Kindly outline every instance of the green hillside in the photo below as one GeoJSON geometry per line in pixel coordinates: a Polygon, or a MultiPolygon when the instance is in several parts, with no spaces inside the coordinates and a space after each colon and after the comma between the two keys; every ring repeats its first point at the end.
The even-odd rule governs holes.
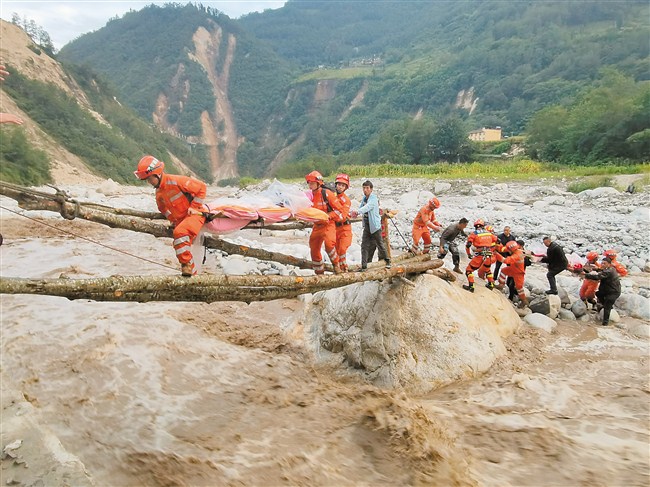
{"type": "MultiPolygon", "coordinates": [[[[134,183],[133,171],[135,164],[143,154],[152,153],[166,161],[171,161],[170,153],[180,158],[203,179],[210,181],[211,177],[200,147],[192,151],[182,140],[161,133],[139,118],[132,110],[117,103],[110,89],[87,69],[76,69],[70,73],[84,90],[93,107],[110,124],[101,123],[70,96],[54,86],[24,77],[16,70],[12,68],[12,74],[4,83],[3,88],[16,102],[19,107],[47,133],[70,152],[78,156],[98,174],[116,181],[130,184],[134,183]]],[[[23,184],[40,184],[51,181],[46,155],[29,147],[22,130],[1,131],[0,158],[0,180],[23,184]]],[[[167,162],[171,171],[175,170],[173,162],[167,162]]]]}
{"type": "MultiPolygon", "coordinates": [[[[81,37],[63,48],[59,57],[66,62],[85,63],[106,76],[116,87],[121,98],[149,121],[159,93],[165,93],[171,101],[180,99],[172,81],[190,80],[192,88],[178,114],[178,130],[185,136],[197,135],[199,113],[214,110],[214,96],[205,87],[207,82],[200,66],[188,60],[194,31],[213,22],[238,38],[228,92],[240,138],[237,160],[241,175],[262,176],[282,148],[290,148],[283,164],[304,160],[317,154],[337,164],[377,162],[420,163],[471,158],[474,148],[462,141],[467,131],[485,126],[500,126],[507,135],[524,133],[541,110],[555,106],[568,107],[602,84],[611,71],[634,85],[636,94],[611,92],[626,99],[636,97],[649,78],[650,5],[645,1],[552,1],[544,2],[477,0],[458,2],[403,2],[290,0],[283,8],[249,15],[235,22],[216,11],[198,6],[150,6],[111,21],[101,30],[81,37]],[[185,68],[180,80],[177,74],[181,63],[185,68]]],[[[605,151],[608,159],[640,157],[638,151],[605,151]]],[[[622,123],[618,125],[634,132],[618,134],[619,141],[638,133],[638,123],[622,123]]]]}

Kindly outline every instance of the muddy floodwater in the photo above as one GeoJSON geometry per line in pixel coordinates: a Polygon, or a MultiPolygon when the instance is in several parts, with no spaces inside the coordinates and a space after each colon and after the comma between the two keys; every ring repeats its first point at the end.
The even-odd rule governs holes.
{"type": "MultiPolygon", "coordinates": [[[[650,486],[650,372],[648,340],[628,334],[622,327],[599,327],[596,322],[560,321],[552,334],[524,326],[506,341],[508,353],[480,378],[455,383],[422,396],[380,389],[363,382],[358,376],[311,363],[304,348],[300,320],[304,299],[280,300],[264,303],[104,303],[44,296],[1,295],[2,434],[2,483],[8,485],[187,486],[246,485],[331,485],[650,486]]],[[[175,266],[170,241],[80,221],[42,220],[57,227],[49,227],[3,212],[1,221],[4,242],[0,249],[2,276],[87,278],[121,274],[170,274],[175,272],[92,243],[97,242],[175,266]]]]}

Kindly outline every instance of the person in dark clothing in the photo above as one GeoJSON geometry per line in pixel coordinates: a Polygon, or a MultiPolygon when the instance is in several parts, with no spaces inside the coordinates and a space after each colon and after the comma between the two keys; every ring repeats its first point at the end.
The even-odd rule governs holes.
{"type": "Polygon", "coordinates": [[[599,289],[596,293],[596,297],[599,305],[603,310],[603,318],[602,325],[606,327],[609,323],[610,314],[613,307],[621,292],[621,287],[619,274],[612,265],[612,260],[606,256],[601,263],[601,270],[596,272],[591,272],[585,275],[585,278],[600,281],[599,289]]]}
{"type": "MultiPolygon", "coordinates": [[[[508,299],[512,302],[516,296],[518,296],[516,289],[514,278],[509,276],[506,281],[509,290],[509,294],[508,299]]],[[[530,252],[525,250],[525,242],[522,240],[516,240],[517,244],[524,250],[524,269],[532,265],[532,261],[530,256],[530,252]]]]}
{"type": "MultiPolygon", "coordinates": [[[[512,235],[511,230],[509,226],[505,226],[503,232],[497,236],[500,249],[498,252],[503,256],[507,256],[509,254],[505,249],[506,244],[511,241],[516,241],[516,236],[512,235]]],[[[502,262],[497,259],[494,270],[493,274],[496,281],[498,278],[499,272],[502,262]]]]}
{"type": "Polygon", "coordinates": [[[457,245],[453,242],[459,235],[466,236],[464,231],[469,221],[465,218],[461,218],[458,223],[452,224],[445,228],[440,237],[439,253],[437,257],[440,259],[444,259],[449,250],[452,255],[452,261],[454,266],[453,271],[457,273],[462,273],[462,272],[459,266],[460,262],[460,256],[457,245]]]}
{"type": "Polygon", "coordinates": [[[568,265],[568,260],[562,247],[556,242],[551,240],[548,236],[543,238],[543,242],[547,249],[547,255],[540,262],[548,264],[548,271],[546,276],[548,280],[550,288],[545,294],[558,294],[557,286],[555,276],[565,270],[568,265]]]}

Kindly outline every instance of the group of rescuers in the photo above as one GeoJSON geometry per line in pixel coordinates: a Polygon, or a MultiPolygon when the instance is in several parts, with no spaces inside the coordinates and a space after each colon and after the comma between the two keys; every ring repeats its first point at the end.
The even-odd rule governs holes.
{"type": "MultiPolygon", "coordinates": [[[[379,203],[371,181],[365,181],[362,186],[364,195],[357,210],[351,210],[351,201],[345,192],[351,187],[348,174],[338,174],[335,179],[335,192],[326,187],[321,172],[313,171],[304,177],[312,193],[312,206],[326,213],[330,219],[314,223],[309,242],[314,271],[318,275],[325,273],[325,264],[322,253],[323,244],[336,274],[348,271],[346,253],[352,242],[351,218],[362,216],[363,228],[361,251],[361,271],[366,270],[377,249],[379,260],[384,260],[388,269],[392,263],[383,241],[379,203]]],[[[156,189],[155,196],[158,209],[173,225],[173,245],[183,276],[190,277],[197,273],[190,247],[206,221],[206,184],[196,178],[165,173],[163,162],[148,154],[140,160],[134,173],[137,178],[146,181],[156,189]]],[[[479,278],[487,280],[485,287],[501,289],[508,283],[510,300],[517,294],[522,307],[528,304],[524,288],[525,269],[531,262],[529,253],[524,250],[524,242],[515,238],[506,226],[500,236],[480,218],[474,222],[474,230],[467,237],[465,248],[469,262],[465,270],[468,282],[463,288],[474,293],[475,278],[474,273],[478,271],[479,278]]],[[[585,303],[603,309],[603,324],[608,325],[611,310],[621,291],[619,276],[625,276],[628,272],[616,259],[616,251],[608,250],[599,264],[597,252],[587,252],[587,262],[580,273],[585,279],[580,290],[580,297],[585,303]]],[[[435,210],[441,206],[438,198],[432,197],[418,212],[413,223],[411,253],[419,253],[419,241],[423,241],[423,253],[430,254],[432,245],[431,232],[441,232],[439,239],[438,258],[442,259],[451,252],[454,272],[460,273],[460,255],[455,240],[462,235],[469,222],[465,217],[443,229],[435,216],[435,210]]],[[[548,253],[541,261],[548,264],[547,277],[550,287],[546,294],[558,294],[555,276],[569,267],[563,248],[546,236],[543,241],[548,253]]]]}

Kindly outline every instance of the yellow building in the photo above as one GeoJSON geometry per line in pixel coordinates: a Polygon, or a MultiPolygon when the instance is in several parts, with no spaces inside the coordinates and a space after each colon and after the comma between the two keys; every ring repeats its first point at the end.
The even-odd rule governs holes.
{"type": "Polygon", "coordinates": [[[502,140],[502,131],[501,127],[491,128],[486,128],[484,127],[479,130],[475,130],[470,132],[468,136],[470,140],[477,141],[497,141],[502,140]]]}

